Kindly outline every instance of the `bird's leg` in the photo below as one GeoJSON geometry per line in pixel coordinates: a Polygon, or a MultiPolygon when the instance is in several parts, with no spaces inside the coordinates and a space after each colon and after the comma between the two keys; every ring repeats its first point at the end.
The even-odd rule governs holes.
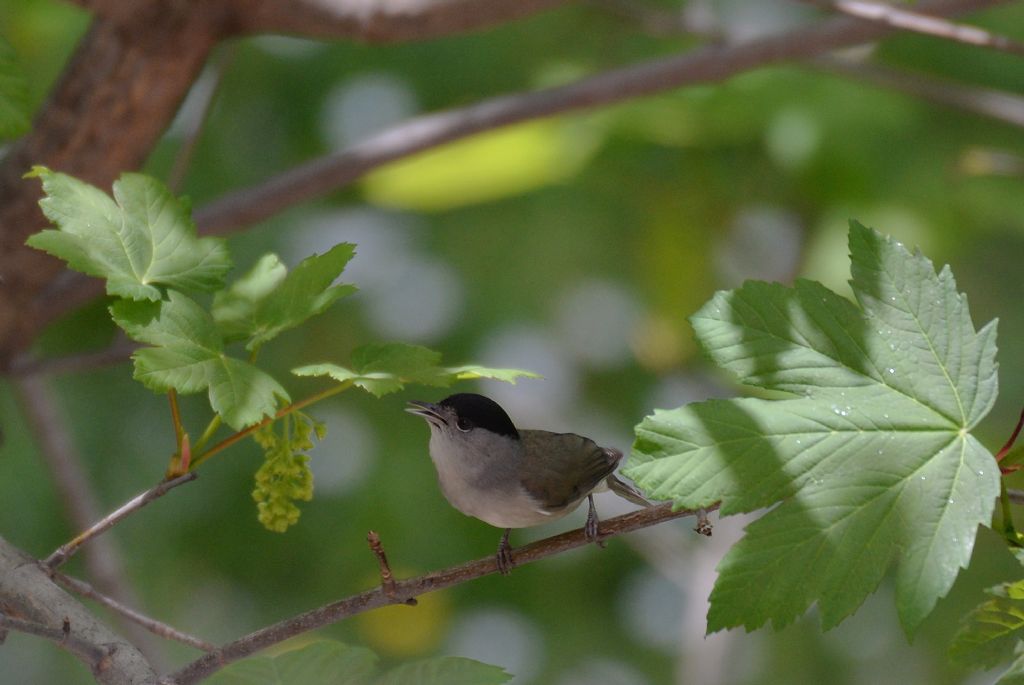
{"type": "Polygon", "coordinates": [[[498,571],[503,575],[508,575],[515,564],[512,555],[511,547],[509,543],[509,539],[511,528],[506,528],[500,542],[496,556],[496,560],[498,571]]]}
{"type": "Polygon", "coordinates": [[[599,528],[599,521],[593,499],[593,495],[591,493],[588,497],[589,506],[587,517],[584,527],[585,536],[588,541],[596,543],[600,547],[604,548],[605,544],[600,537],[599,528]]]}
{"type": "Polygon", "coordinates": [[[712,534],[712,526],[709,520],[707,512],[703,507],[696,512],[697,520],[697,524],[694,530],[700,534],[710,537],[712,534]]]}

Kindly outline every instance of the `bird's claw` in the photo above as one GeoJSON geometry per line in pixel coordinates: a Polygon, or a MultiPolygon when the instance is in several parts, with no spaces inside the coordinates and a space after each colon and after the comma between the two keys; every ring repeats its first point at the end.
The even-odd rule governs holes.
{"type": "Polygon", "coordinates": [[[702,508],[697,511],[697,523],[694,531],[700,534],[708,537],[712,537],[712,526],[709,520],[706,510],[702,508]]]}
{"type": "Polygon", "coordinates": [[[583,530],[587,541],[596,544],[603,549],[606,545],[600,534],[599,525],[599,521],[593,501],[592,494],[589,498],[589,508],[587,518],[583,530]]]}
{"type": "Polygon", "coordinates": [[[510,528],[506,530],[501,539],[496,556],[496,563],[499,573],[506,576],[510,574],[512,568],[516,565],[512,555],[512,550],[509,541],[510,528]]]}

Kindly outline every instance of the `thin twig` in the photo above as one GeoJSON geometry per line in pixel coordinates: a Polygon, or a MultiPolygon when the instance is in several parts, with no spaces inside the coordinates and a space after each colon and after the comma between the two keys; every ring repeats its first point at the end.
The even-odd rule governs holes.
{"type": "Polygon", "coordinates": [[[66,589],[93,600],[113,611],[123,617],[140,625],[154,634],[163,638],[175,640],[200,650],[208,652],[214,650],[216,645],[178,630],[166,624],[144,615],[114,599],[99,592],[88,583],[56,571],[51,574],[54,580],[66,589]]]}
{"type": "Polygon", "coordinates": [[[992,33],[986,30],[975,26],[954,22],[922,12],[898,7],[882,2],[858,0],[807,0],[812,4],[834,10],[855,18],[877,23],[897,29],[909,31],[974,46],[992,49],[1024,57],[1024,45],[1006,36],[992,33]]]}
{"type": "Polygon", "coordinates": [[[42,562],[51,569],[55,569],[67,561],[86,542],[110,529],[121,520],[178,486],[196,479],[198,475],[194,471],[170,480],[163,481],[156,486],[136,496],[114,511],[99,520],[74,538],[57,549],[42,562]]]}
{"type": "MultiPolygon", "coordinates": [[[[381,580],[381,588],[388,597],[393,598],[396,593],[396,583],[378,534],[374,531],[370,531],[367,535],[367,541],[378,562],[381,580]]],[[[417,600],[411,597],[405,600],[405,605],[416,606],[417,600]]]]}
{"type": "Polygon", "coordinates": [[[1015,504],[1024,505],[1024,490],[1016,489],[1007,489],[1006,491],[1008,500],[1015,504]]]}
{"type": "Polygon", "coordinates": [[[0,627],[44,638],[68,650],[90,665],[94,673],[102,671],[107,668],[104,664],[111,654],[110,649],[93,643],[77,636],[74,632],[69,620],[65,618],[60,628],[55,628],[32,621],[20,619],[0,612],[0,627]]]}
{"type": "MultiPolygon", "coordinates": [[[[349,185],[384,164],[442,144],[510,124],[620,102],[682,86],[717,82],[756,68],[813,57],[834,50],[883,38],[895,29],[889,25],[838,16],[813,25],[735,45],[713,45],[675,56],[608,71],[564,86],[497,97],[462,108],[421,116],[382,132],[340,152],[308,162],[251,187],[235,191],[197,210],[195,220],[202,233],[227,233],[256,223],[292,206],[349,185]]],[[[999,0],[941,0],[920,3],[918,8],[936,15],[959,14],[999,4],[999,0]]]]}
{"type": "MultiPolygon", "coordinates": [[[[395,581],[393,594],[389,595],[382,586],[315,609],[266,627],[222,646],[161,680],[162,684],[189,685],[200,681],[228,664],[246,657],[260,650],[300,634],[382,606],[405,603],[408,599],[470,581],[498,571],[496,556],[490,556],[407,580],[395,581]]],[[[601,522],[601,532],[604,539],[696,513],[689,510],[672,511],[670,503],[643,509],[601,522]]],[[[541,540],[512,551],[518,566],[589,544],[582,528],[541,540]]],[[[714,511],[719,507],[716,503],[705,511],[714,511]]]]}

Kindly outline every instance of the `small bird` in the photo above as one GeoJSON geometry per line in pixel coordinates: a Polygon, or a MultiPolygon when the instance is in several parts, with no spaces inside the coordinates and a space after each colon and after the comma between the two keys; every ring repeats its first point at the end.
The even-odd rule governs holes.
{"type": "Polygon", "coordinates": [[[509,539],[511,529],[534,526],[563,517],[576,509],[585,498],[589,501],[589,509],[584,531],[588,540],[600,543],[599,524],[592,493],[609,489],[629,501],[647,507],[652,505],[632,486],[621,480],[613,473],[622,457],[620,450],[601,447],[592,440],[576,434],[517,429],[505,411],[494,401],[480,394],[460,393],[449,396],[438,403],[411,401],[406,411],[425,418],[431,429],[429,452],[436,468],[442,493],[451,504],[461,512],[504,530],[497,552],[498,570],[506,576],[514,565],[509,539]]]}

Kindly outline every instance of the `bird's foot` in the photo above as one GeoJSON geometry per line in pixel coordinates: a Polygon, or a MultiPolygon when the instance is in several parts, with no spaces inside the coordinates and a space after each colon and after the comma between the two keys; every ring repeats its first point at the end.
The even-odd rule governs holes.
{"type": "Polygon", "coordinates": [[[694,527],[695,532],[708,537],[712,536],[712,526],[709,520],[708,515],[705,509],[702,508],[697,511],[697,523],[695,529],[694,527]]]}
{"type": "Polygon", "coordinates": [[[509,541],[510,529],[506,529],[501,539],[496,556],[496,562],[498,571],[503,575],[509,575],[512,568],[516,565],[512,555],[512,550],[509,541]]]}
{"type": "Polygon", "coordinates": [[[584,527],[584,532],[586,540],[596,544],[603,549],[606,545],[600,534],[599,525],[599,521],[593,499],[593,495],[588,495],[589,504],[588,515],[584,527]]]}

